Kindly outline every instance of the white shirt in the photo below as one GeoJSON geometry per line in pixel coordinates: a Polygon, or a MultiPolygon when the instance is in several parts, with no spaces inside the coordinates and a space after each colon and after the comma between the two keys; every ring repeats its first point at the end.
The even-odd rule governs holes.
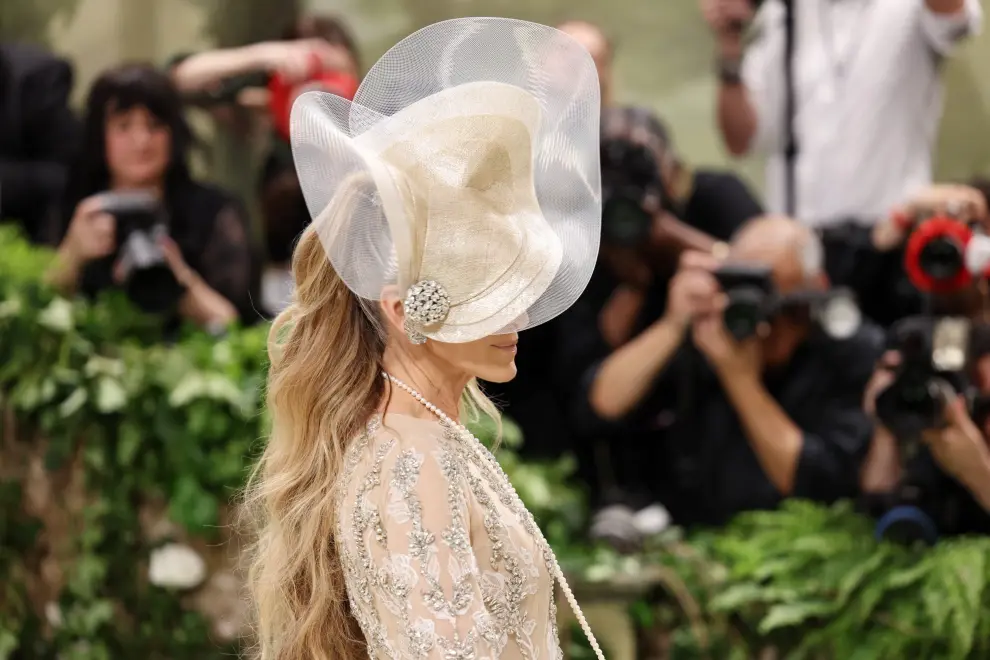
{"type": "MultiPolygon", "coordinates": [[[[967,0],[963,11],[951,16],[934,14],[922,0],[795,0],[795,130],[798,152],[795,176],[798,219],[815,227],[854,218],[869,224],[932,180],[932,156],[942,110],[941,62],[961,38],[979,31],[983,19],[979,0],[967,0]]],[[[756,18],[757,38],[745,53],[742,76],[758,117],[758,130],[751,147],[767,155],[766,190],[768,211],[785,212],[784,109],[784,8],[781,0],[767,0],[756,18]]]]}

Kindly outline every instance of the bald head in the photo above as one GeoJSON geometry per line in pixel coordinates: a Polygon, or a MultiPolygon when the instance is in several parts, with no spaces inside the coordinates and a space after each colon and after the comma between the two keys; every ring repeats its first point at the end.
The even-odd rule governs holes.
{"type": "Polygon", "coordinates": [[[783,291],[794,289],[821,275],[823,267],[820,241],[811,230],[787,216],[769,215],[753,219],[742,226],[733,237],[730,245],[729,260],[738,262],[761,263],[771,267],[778,287],[783,291]]]}
{"type": "Polygon", "coordinates": [[[607,62],[611,57],[611,45],[601,28],[589,22],[580,20],[569,20],[558,25],[557,29],[569,35],[588,50],[597,63],[600,59],[607,62]]]}
{"type": "Polygon", "coordinates": [[[592,57],[597,69],[602,90],[603,103],[608,106],[611,102],[611,65],[613,50],[611,42],[600,27],[590,22],[581,20],[570,20],[556,25],[557,29],[568,35],[584,47],[592,57]]]}

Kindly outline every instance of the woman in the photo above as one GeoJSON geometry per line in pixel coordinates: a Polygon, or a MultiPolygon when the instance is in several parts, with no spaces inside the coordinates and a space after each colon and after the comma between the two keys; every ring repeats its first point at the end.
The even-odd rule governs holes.
{"type": "Polygon", "coordinates": [[[478,409],[495,414],[475,380],[503,381],[513,377],[517,331],[548,321],[575,301],[590,277],[597,255],[601,203],[598,164],[599,85],[592,59],[574,40],[551,28],[515,20],[484,18],[446,21],[420,30],[393,47],[368,73],[352,103],[326,93],[308,92],[293,107],[292,144],[301,186],[313,218],[292,258],[296,287],[291,305],[273,322],[268,396],[275,426],[252,480],[248,501],[259,512],[261,527],[250,576],[262,659],[445,658],[560,658],[553,587],[557,580],[597,649],[547,543],[490,453],[459,423],[463,413],[478,409]]]}
{"type": "Polygon", "coordinates": [[[93,85],[88,98],[82,150],[69,187],[67,222],[59,247],[54,282],[68,292],[79,290],[91,295],[108,288],[123,287],[137,304],[149,311],[172,313],[205,327],[223,326],[239,318],[251,321],[252,257],[245,216],[240,204],[220,190],[192,181],[187,162],[192,138],[177,93],[166,76],[148,65],[125,65],[102,74],[93,85]],[[147,286],[130,277],[122,241],[131,229],[120,222],[125,205],[129,216],[142,215],[163,226],[165,235],[159,238],[163,268],[171,274],[168,278],[147,279],[147,286]]]}

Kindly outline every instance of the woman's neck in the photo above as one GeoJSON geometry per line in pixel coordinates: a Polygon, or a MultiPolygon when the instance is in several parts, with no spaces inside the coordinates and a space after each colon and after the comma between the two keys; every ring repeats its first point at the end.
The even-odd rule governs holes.
{"type": "MultiPolygon", "coordinates": [[[[398,355],[393,351],[387,350],[383,360],[384,371],[410,387],[452,419],[458,422],[461,398],[470,379],[469,375],[440,365],[423,351],[417,350],[422,355],[398,355]]],[[[425,406],[401,388],[392,386],[392,395],[387,402],[385,412],[427,418],[436,417],[425,406]]]]}
{"type": "Polygon", "coordinates": [[[128,191],[142,191],[154,194],[159,200],[163,198],[164,190],[164,183],[160,181],[142,183],[122,180],[111,180],[110,189],[115,192],[128,191]]]}

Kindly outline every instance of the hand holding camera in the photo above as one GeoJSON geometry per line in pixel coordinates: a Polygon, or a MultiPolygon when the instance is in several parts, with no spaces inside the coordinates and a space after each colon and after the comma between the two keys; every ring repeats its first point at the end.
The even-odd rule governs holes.
{"type": "Polygon", "coordinates": [[[668,291],[668,299],[665,313],[661,320],[683,332],[696,317],[719,312],[720,291],[718,282],[713,274],[720,262],[710,254],[694,251],[686,251],[681,255],[677,272],[671,280],[668,291]]]}
{"type": "MultiPolygon", "coordinates": [[[[737,340],[726,327],[722,310],[717,310],[695,319],[692,330],[694,343],[716,371],[722,376],[739,377],[757,377],[763,369],[762,349],[759,337],[755,335],[737,340]]],[[[724,297],[720,297],[720,302],[724,305],[724,297]]]]}
{"type": "Polygon", "coordinates": [[[116,248],[116,222],[113,215],[104,210],[103,195],[95,195],[85,199],[77,205],[70,223],[65,238],[58,249],[64,260],[81,265],[112,254],[116,248]]]}
{"type": "Polygon", "coordinates": [[[728,301],[717,276],[720,264],[719,260],[707,253],[690,251],[682,254],[678,270],[671,282],[666,313],[661,321],[683,333],[690,325],[695,344],[717,370],[729,373],[749,374],[758,372],[761,363],[758,340],[753,335],[738,341],[725,327],[724,314],[728,301]]]}
{"type": "Polygon", "coordinates": [[[989,217],[985,198],[980,191],[967,185],[949,184],[935,184],[924,189],[911,198],[903,207],[897,209],[887,218],[875,225],[873,233],[873,244],[878,251],[889,251],[901,246],[921,220],[936,216],[946,216],[954,218],[965,224],[982,223],[989,217]]]}

